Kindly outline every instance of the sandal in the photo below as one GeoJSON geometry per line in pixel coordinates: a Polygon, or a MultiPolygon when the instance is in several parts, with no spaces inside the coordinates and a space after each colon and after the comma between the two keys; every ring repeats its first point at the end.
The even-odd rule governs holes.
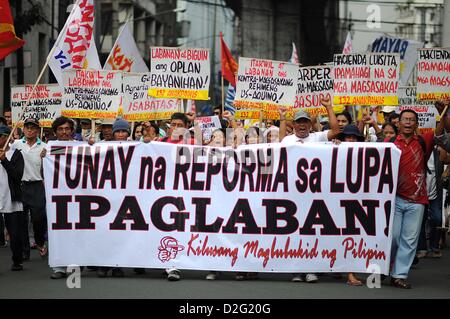
{"type": "Polygon", "coordinates": [[[346,284],[350,286],[363,286],[363,285],[362,281],[357,278],[353,273],[349,273],[351,274],[348,274],[348,279],[346,284]]]}
{"type": "Polygon", "coordinates": [[[395,287],[405,289],[411,289],[411,284],[406,281],[405,279],[399,278],[391,278],[391,284],[395,287]]]}
{"type": "Polygon", "coordinates": [[[352,281],[348,280],[346,284],[350,286],[363,286],[363,284],[360,280],[356,280],[352,281]]]}
{"type": "Polygon", "coordinates": [[[39,250],[39,255],[43,258],[47,256],[48,252],[48,250],[45,244],[42,246],[37,246],[38,252],[39,250]]]}

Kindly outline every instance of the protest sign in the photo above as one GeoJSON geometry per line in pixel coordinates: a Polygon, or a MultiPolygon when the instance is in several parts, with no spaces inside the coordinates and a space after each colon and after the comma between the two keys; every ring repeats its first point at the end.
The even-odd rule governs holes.
{"type": "MultiPolygon", "coordinates": [[[[62,96],[61,87],[57,84],[43,84],[41,85],[37,85],[27,106],[26,103],[33,89],[33,85],[25,85],[13,86],[11,89],[11,103],[12,119],[13,125],[18,122],[22,122],[26,119],[31,117],[39,120],[41,127],[51,127],[52,121],[61,114],[62,96]]],[[[21,126],[24,124],[20,123],[18,124],[21,126]]]]}
{"type": "Polygon", "coordinates": [[[48,144],[44,165],[49,237],[49,263],[51,267],[73,264],[96,266],[193,269],[200,270],[273,272],[352,272],[363,273],[376,266],[384,275],[389,272],[392,226],[400,152],[392,143],[343,143],[337,147],[331,144],[301,144],[289,146],[278,144],[247,145],[234,149],[160,143],[112,142],[92,145],[55,141],[48,144]]]}
{"type": "Polygon", "coordinates": [[[405,39],[382,35],[374,40],[374,41],[371,45],[370,51],[380,53],[400,53],[400,70],[399,85],[407,85],[410,76],[416,64],[418,56],[417,50],[423,47],[425,43],[412,40],[405,39]]]}
{"type": "Polygon", "coordinates": [[[338,54],[334,55],[334,104],[355,105],[398,105],[397,94],[399,74],[400,57],[398,53],[388,54],[374,53],[368,54],[338,54]]]}
{"type": "Polygon", "coordinates": [[[300,67],[298,73],[298,86],[294,108],[294,112],[301,108],[303,109],[312,115],[327,115],[327,110],[320,102],[322,98],[333,100],[333,66],[313,66],[311,67],[300,67]]]}
{"type": "Polygon", "coordinates": [[[211,138],[212,133],[214,130],[222,127],[218,116],[211,116],[209,117],[203,117],[195,118],[195,124],[199,124],[198,125],[202,132],[203,138],[205,141],[209,141],[211,138]]]}
{"type": "Polygon", "coordinates": [[[450,48],[435,48],[433,49],[420,49],[419,53],[417,81],[417,98],[421,100],[436,100],[450,98],[450,48]]]}
{"type": "Polygon", "coordinates": [[[298,65],[292,63],[258,59],[254,58],[245,58],[239,57],[238,78],[235,99],[233,103],[236,109],[235,117],[238,119],[255,119],[260,118],[260,111],[263,111],[263,119],[279,119],[278,107],[286,107],[289,111],[294,107],[298,77],[298,65]]]}
{"type": "Polygon", "coordinates": [[[149,95],[158,98],[172,98],[198,100],[209,100],[210,71],[210,54],[209,49],[189,48],[152,47],[151,52],[149,95]]]}
{"type": "Polygon", "coordinates": [[[86,70],[78,70],[71,69],[63,72],[63,90],[62,115],[73,118],[110,118],[114,119],[117,115],[119,107],[121,103],[122,93],[122,75],[120,72],[110,71],[86,70]]]}
{"type": "Polygon", "coordinates": [[[150,73],[123,73],[123,118],[129,121],[149,121],[170,119],[171,115],[180,111],[180,100],[174,99],[157,99],[149,96],[148,92],[150,80],[150,73]]]}
{"type": "Polygon", "coordinates": [[[433,131],[436,127],[436,117],[439,116],[439,113],[435,107],[433,101],[427,100],[417,100],[416,87],[399,87],[398,91],[399,105],[398,109],[398,113],[405,109],[411,109],[418,113],[419,119],[419,130],[422,134],[426,132],[433,131]]]}

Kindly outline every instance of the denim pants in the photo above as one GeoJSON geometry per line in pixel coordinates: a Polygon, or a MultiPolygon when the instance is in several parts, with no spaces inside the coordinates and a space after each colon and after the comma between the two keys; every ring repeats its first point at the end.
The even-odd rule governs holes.
{"type": "Polygon", "coordinates": [[[426,206],[421,229],[417,251],[439,251],[439,243],[441,235],[441,229],[440,229],[442,222],[442,203],[439,199],[429,200],[429,205],[426,206]],[[428,219],[430,230],[430,245],[428,249],[427,247],[425,226],[428,219]]]}
{"type": "Polygon", "coordinates": [[[393,266],[391,270],[391,277],[396,278],[401,278],[406,279],[415,256],[423,217],[425,205],[409,202],[396,195],[395,210],[393,221],[392,248],[391,258],[393,262],[393,266]]]}

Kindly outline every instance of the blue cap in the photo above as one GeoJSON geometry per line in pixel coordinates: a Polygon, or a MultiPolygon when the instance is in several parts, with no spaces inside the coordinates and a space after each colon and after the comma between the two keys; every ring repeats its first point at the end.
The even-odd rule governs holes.
{"type": "Polygon", "coordinates": [[[113,135],[116,131],[123,130],[127,131],[130,136],[131,133],[130,126],[128,122],[122,119],[117,119],[113,124],[113,129],[112,127],[113,135]]]}
{"type": "Polygon", "coordinates": [[[363,135],[355,125],[348,125],[344,127],[343,131],[339,134],[338,134],[337,138],[342,141],[345,139],[345,136],[355,136],[358,140],[359,141],[364,141],[364,137],[363,135]]]}
{"type": "Polygon", "coordinates": [[[8,126],[2,125],[0,125],[0,135],[4,135],[9,136],[11,132],[11,130],[8,126]]]}

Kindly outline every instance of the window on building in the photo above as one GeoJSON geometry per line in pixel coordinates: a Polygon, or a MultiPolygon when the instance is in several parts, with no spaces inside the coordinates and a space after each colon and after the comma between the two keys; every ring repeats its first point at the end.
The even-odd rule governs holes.
{"type": "Polygon", "coordinates": [[[101,19],[100,17],[101,33],[103,35],[112,35],[112,27],[111,29],[112,22],[112,18],[113,12],[111,3],[101,3],[101,19]]]}

